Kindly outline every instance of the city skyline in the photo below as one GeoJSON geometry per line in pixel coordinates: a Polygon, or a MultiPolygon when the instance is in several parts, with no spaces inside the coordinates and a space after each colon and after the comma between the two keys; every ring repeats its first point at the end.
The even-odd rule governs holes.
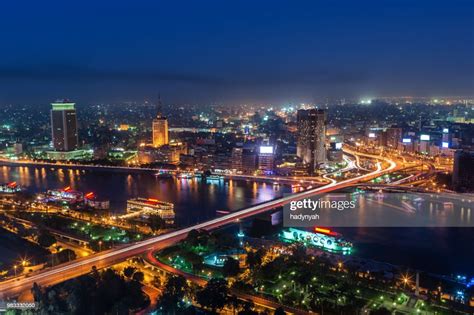
{"type": "Polygon", "coordinates": [[[123,1],[41,2],[29,0],[4,4],[0,13],[0,117],[0,314],[123,314],[354,315],[434,315],[474,315],[474,83],[474,2],[465,0],[257,1],[123,1]]]}
{"type": "Polygon", "coordinates": [[[473,88],[473,5],[467,1],[437,2],[429,1],[380,3],[373,1],[353,2],[347,1],[339,4],[302,2],[297,6],[284,2],[260,3],[240,2],[230,7],[218,2],[187,3],[184,8],[173,4],[139,2],[132,5],[118,1],[84,6],[60,3],[50,4],[28,3],[32,10],[25,11],[15,3],[7,4],[0,23],[3,29],[11,30],[3,39],[0,60],[0,103],[40,103],[68,95],[78,102],[98,102],[137,99],[152,99],[160,90],[169,103],[223,103],[228,104],[252,102],[309,102],[328,97],[374,97],[386,95],[440,96],[471,96],[473,88]],[[20,19],[29,21],[28,26],[17,25],[20,19]]]}

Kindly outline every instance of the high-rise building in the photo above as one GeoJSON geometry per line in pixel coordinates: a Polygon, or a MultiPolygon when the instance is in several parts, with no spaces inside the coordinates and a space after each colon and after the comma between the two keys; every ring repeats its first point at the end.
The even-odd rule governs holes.
{"type": "Polygon", "coordinates": [[[402,139],[402,135],[403,131],[402,128],[395,127],[391,127],[386,130],[386,146],[387,146],[394,149],[398,149],[398,146],[402,139]]]}
{"type": "Polygon", "coordinates": [[[70,102],[67,100],[63,100],[50,104],[52,105],[51,114],[51,122],[52,140],[55,151],[70,151],[77,150],[78,146],[78,140],[77,121],[75,103],[70,102]]]}
{"type": "Polygon", "coordinates": [[[297,151],[297,156],[302,159],[305,164],[309,166],[310,172],[320,168],[326,161],[326,150],[325,146],[326,136],[327,118],[326,111],[321,109],[311,109],[307,110],[298,110],[297,116],[298,128],[297,151]]]}
{"type": "Polygon", "coordinates": [[[443,128],[442,135],[442,137],[441,148],[446,149],[450,148],[452,141],[452,135],[449,130],[448,128],[443,128]]]}
{"type": "Polygon", "coordinates": [[[273,172],[274,168],[274,147],[272,146],[267,145],[263,145],[259,147],[258,162],[258,169],[264,171],[269,172],[273,172]]]}
{"type": "Polygon", "coordinates": [[[458,150],[454,156],[454,163],[452,181],[453,186],[456,191],[465,192],[474,192],[474,151],[458,150]]]}
{"type": "Polygon", "coordinates": [[[159,98],[157,108],[157,115],[155,119],[153,119],[152,126],[152,139],[154,147],[160,147],[169,144],[168,127],[168,122],[167,118],[162,115],[161,98],[159,98]]]}
{"type": "Polygon", "coordinates": [[[255,151],[254,148],[244,148],[242,152],[242,168],[243,172],[247,174],[251,174],[255,172],[257,164],[257,156],[255,151]]]}
{"type": "Polygon", "coordinates": [[[328,161],[336,163],[340,163],[344,160],[343,159],[342,142],[335,142],[331,141],[329,145],[329,150],[328,148],[327,153],[328,161]]]}
{"type": "Polygon", "coordinates": [[[237,171],[242,171],[242,164],[243,148],[241,147],[235,147],[231,149],[233,150],[232,151],[231,155],[232,161],[231,160],[232,165],[232,169],[236,170],[237,171]]]}

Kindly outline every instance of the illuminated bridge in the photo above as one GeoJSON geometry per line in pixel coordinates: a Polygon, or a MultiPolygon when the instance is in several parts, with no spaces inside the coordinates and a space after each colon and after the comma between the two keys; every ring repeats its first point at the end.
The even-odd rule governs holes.
{"type": "Polygon", "coordinates": [[[94,266],[99,269],[107,267],[127,259],[134,256],[140,255],[150,250],[157,250],[171,245],[185,238],[190,231],[194,229],[201,229],[212,230],[248,217],[250,217],[281,206],[293,201],[305,198],[351,186],[355,184],[375,178],[383,174],[393,171],[397,169],[397,165],[394,161],[376,156],[360,154],[385,161],[389,165],[386,169],[382,169],[381,163],[377,162],[377,170],[371,172],[367,174],[359,176],[336,183],[331,183],[325,186],[307,190],[305,191],[257,205],[217,218],[169,233],[131,244],[121,246],[67,263],[43,270],[28,276],[22,276],[0,283],[0,298],[12,298],[31,288],[35,282],[42,286],[48,286],[89,273],[94,266]]]}

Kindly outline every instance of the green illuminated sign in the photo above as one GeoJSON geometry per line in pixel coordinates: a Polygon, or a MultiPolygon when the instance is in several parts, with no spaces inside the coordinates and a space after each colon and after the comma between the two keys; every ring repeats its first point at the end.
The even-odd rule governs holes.
{"type": "Polygon", "coordinates": [[[69,110],[73,110],[76,108],[74,107],[75,103],[52,103],[52,110],[56,111],[69,110]]]}

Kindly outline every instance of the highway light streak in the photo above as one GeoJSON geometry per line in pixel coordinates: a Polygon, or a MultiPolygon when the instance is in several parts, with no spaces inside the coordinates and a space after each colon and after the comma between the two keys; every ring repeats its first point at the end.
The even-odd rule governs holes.
{"type": "Polygon", "coordinates": [[[386,158],[365,154],[350,152],[351,153],[383,160],[389,164],[388,168],[383,170],[380,162],[377,163],[377,169],[372,172],[339,182],[333,182],[327,185],[298,193],[277,199],[242,210],[186,228],[182,229],[122,247],[113,249],[83,258],[67,264],[58,266],[53,269],[43,271],[38,274],[25,278],[17,278],[5,281],[0,284],[0,297],[4,298],[13,296],[23,291],[30,289],[36,281],[39,285],[43,281],[47,281],[49,277],[60,277],[59,282],[66,280],[66,272],[76,272],[80,269],[79,275],[88,273],[96,263],[105,263],[109,265],[125,259],[145,252],[151,248],[155,248],[165,242],[173,243],[182,239],[192,230],[197,229],[212,229],[217,227],[235,222],[237,220],[252,216],[274,208],[282,206],[290,202],[315,195],[316,194],[325,193],[352,185],[362,180],[369,180],[391,171],[398,167],[395,162],[386,158]],[[88,267],[86,271],[84,267],[88,267]]]}

